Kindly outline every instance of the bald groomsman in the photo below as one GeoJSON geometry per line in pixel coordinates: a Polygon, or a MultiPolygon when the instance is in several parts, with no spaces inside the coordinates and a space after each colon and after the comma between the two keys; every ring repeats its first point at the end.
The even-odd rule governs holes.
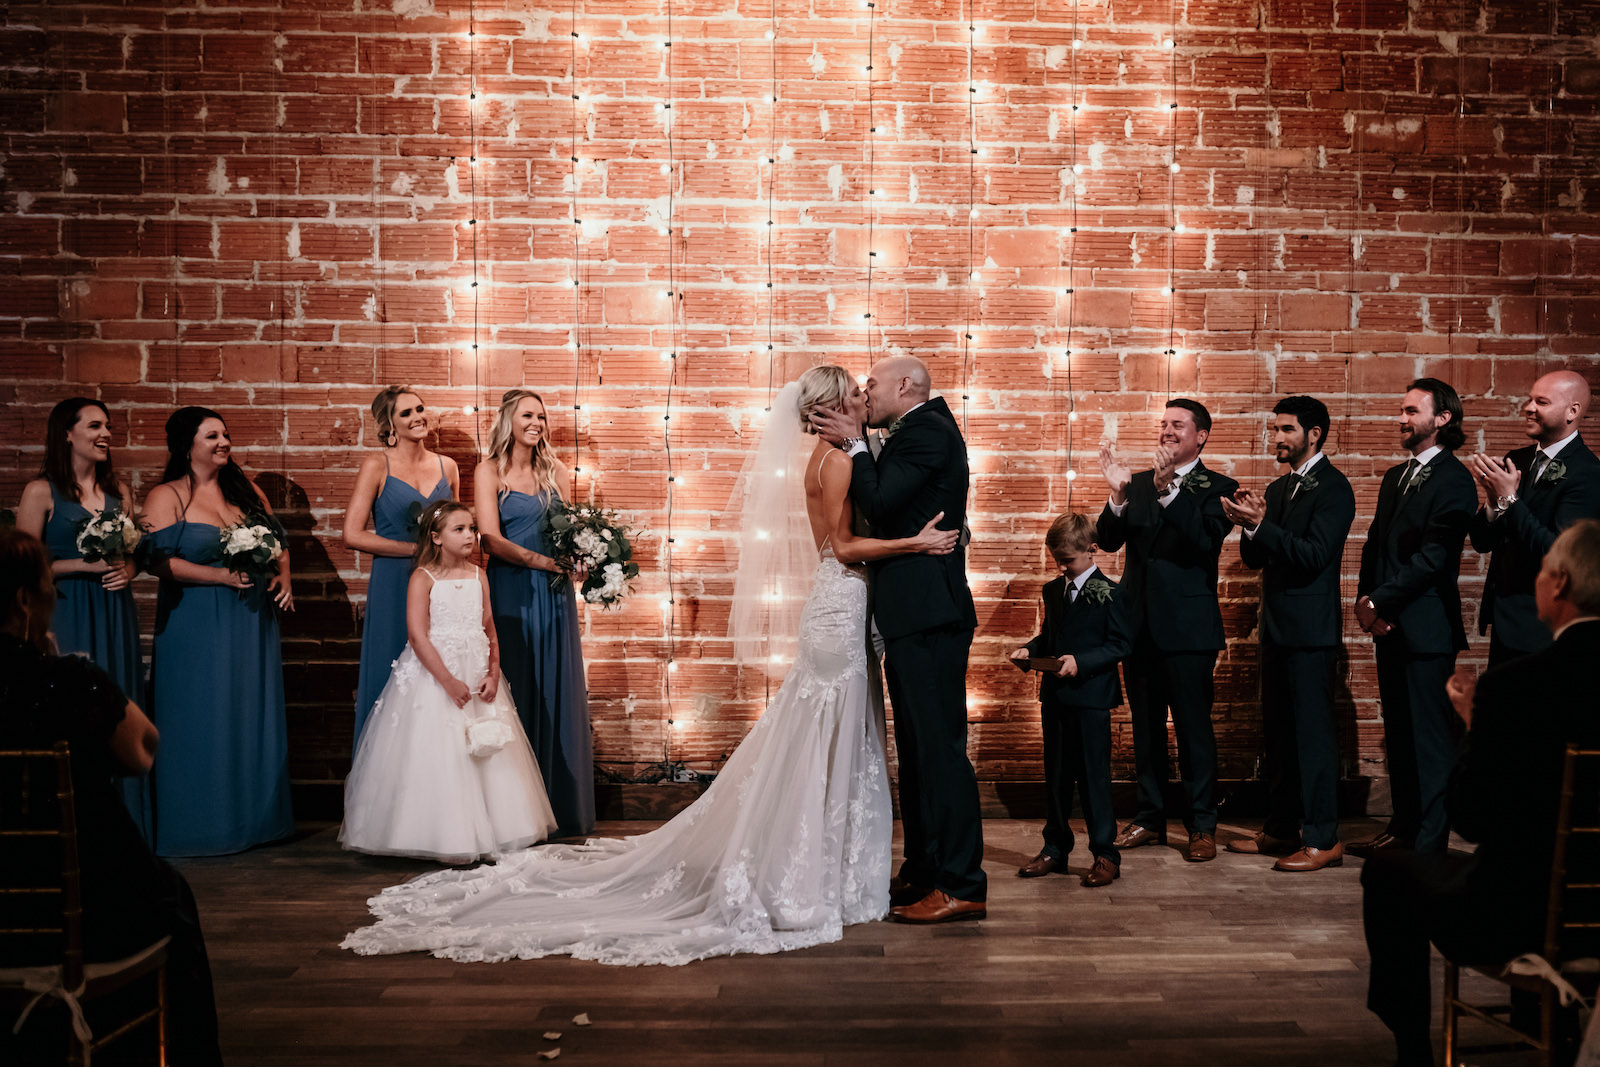
{"type": "Polygon", "coordinates": [[[1371,838],[1349,843],[1345,849],[1358,856],[1397,847],[1415,847],[1418,852],[1445,851],[1449,837],[1444,795],[1456,752],[1454,715],[1444,689],[1453,672],[1457,653],[1467,648],[1458,588],[1461,552],[1476,503],[1472,477],[1452,452],[1464,443],[1461,401],[1452,386],[1432,377],[1414,381],[1402,399],[1398,430],[1411,459],[1385,472],[1375,514],[1362,549],[1355,614],[1363,631],[1373,634],[1393,811],[1387,829],[1371,838]]]}
{"type": "Polygon", "coordinates": [[[1480,553],[1492,553],[1479,616],[1479,634],[1490,633],[1489,664],[1491,668],[1549,646],[1549,630],[1538,621],[1533,585],[1543,558],[1560,532],[1582,518],[1600,518],[1600,463],[1577,431],[1590,404],[1591,388],[1585,377],[1566,369],[1544,375],[1535,382],[1522,412],[1531,445],[1511,451],[1504,459],[1475,454],[1468,463],[1485,501],[1474,517],[1470,530],[1471,545],[1480,553]]]}
{"type": "Polygon", "coordinates": [[[1277,461],[1290,469],[1261,493],[1243,488],[1221,503],[1224,511],[1243,531],[1239,549],[1245,565],[1262,571],[1259,632],[1261,696],[1269,811],[1262,833],[1228,842],[1229,852],[1279,855],[1273,869],[1291,872],[1313,871],[1343,863],[1337,831],[1338,742],[1333,709],[1336,663],[1342,640],[1340,573],[1346,539],[1355,516],[1355,498],[1348,479],[1323,456],[1322,447],[1330,426],[1329,409],[1311,396],[1289,396],[1276,403],[1269,425],[1277,461]]]}

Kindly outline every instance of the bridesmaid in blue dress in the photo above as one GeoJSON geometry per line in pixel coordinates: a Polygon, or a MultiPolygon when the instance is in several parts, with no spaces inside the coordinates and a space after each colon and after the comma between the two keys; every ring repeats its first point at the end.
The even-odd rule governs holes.
{"type": "Polygon", "coordinates": [[[558,837],[591,833],[595,819],[592,741],[575,593],[570,581],[559,591],[551,589],[550,573],[559,569],[547,552],[544,536],[545,514],[570,477],[548,443],[548,425],[542,398],[529,390],[515,389],[505,392],[492,429],[489,455],[475,469],[474,497],[483,546],[490,557],[487,571],[502,668],[543,774],[547,793],[558,822],[558,837]]]}
{"type": "Polygon", "coordinates": [[[429,504],[458,497],[459,473],[456,462],[428,450],[425,443],[431,427],[421,398],[407,386],[389,386],[379,393],[371,405],[383,450],[363,460],[345,515],[342,539],[346,546],[371,556],[356,699],[352,752],[358,743],[363,727],[390,674],[391,667],[406,645],[406,598],[416,544],[418,517],[429,504]]]}
{"type": "Polygon", "coordinates": [[[154,851],[163,856],[225,855],[289,835],[294,827],[289,791],[285,705],[278,612],[293,609],[288,551],[284,551],[272,580],[258,584],[222,564],[221,531],[247,517],[276,526],[266,499],[231,458],[231,443],[222,416],[205,408],[183,407],[165,424],[169,457],[162,481],[147,497],[151,571],[161,578],[152,656],[152,717],[162,737],[152,776],[154,851]]]}
{"type": "MultiPolygon", "coordinates": [[[[136,613],[130,583],[138,571],[133,560],[85,562],[75,544],[79,526],[92,515],[112,508],[133,516],[136,499],[115,473],[110,453],[112,438],[109,411],[99,400],[78,397],[60,401],[47,419],[45,459],[39,476],[24,487],[17,515],[17,527],[44,542],[50,553],[58,599],[52,628],[60,653],[84,655],[110,675],[130,702],[144,705],[144,673],[136,613]]],[[[141,776],[129,776],[120,783],[123,798],[136,823],[148,839],[148,780],[141,776]]]]}

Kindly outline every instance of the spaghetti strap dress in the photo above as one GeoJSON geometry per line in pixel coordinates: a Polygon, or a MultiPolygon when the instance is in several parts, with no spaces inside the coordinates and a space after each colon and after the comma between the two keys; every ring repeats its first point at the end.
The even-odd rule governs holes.
{"type": "MultiPolygon", "coordinates": [[[[140,647],[137,614],[130,586],[110,592],[103,587],[100,574],[56,575],[57,604],[51,627],[61,654],[78,654],[86,657],[112,677],[127,698],[142,707],[145,702],[143,661],[140,647]]],[[[81,559],[76,543],[77,529],[91,514],[82,504],[63,496],[52,482],[52,509],[44,531],[44,542],[54,560],[81,559]]],[[[140,775],[120,779],[119,788],[130,814],[148,841],[150,835],[148,779],[140,775]]],[[[122,500],[116,493],[106,493],[105,508],[121,510],[122,500]]]]}
{"type": "MultiPolygon", "coordinates": [[[[500,648],[502,669],[511,686],[512,696],[545,781],[546,790],[562,837],[583,835],[593,831],[595,816],[592,741],[575,593],[570,582],[558,591],[551,588],[550,572],[522,567],[491,557],[487,569],[493,615],[500,648]]],[[[549,554],[544,533],[551,495],[548,491],[533,495],[511,490],[501,497],[499,516],[502,536],[521,547],[538,554],[549,554]]]]}
{"type": "MultiPolygon", "coordinates": [[[[161,735],[160,752],[151,776],[155,852],[164,856],[201,856],[233,853],[290,835],[294,828],[290,798],[284,685],[277,609],[264,583],[246,589],[162,579],[159,590],[151,669],[152,718],[161,735]]],[[[152,553],[205,566],[221,565],[220,527],[181,519],[149,535],[152,553]]]]}
{"type": "MultiPolygon", "coordinates": [[[[398,657],[406,646],[406,594],[413,567],[411,558],[371,556],[364,620],[351,754],[358,749],[361,733],[398,657]]],[[[416,542],[418,517],[428,505],[451,498],[450,485],[440,457],[440,477],[427,496],[408,483],[389,473],[372,505],[373,526],[377,536],[401,542],[416,542]]]]}

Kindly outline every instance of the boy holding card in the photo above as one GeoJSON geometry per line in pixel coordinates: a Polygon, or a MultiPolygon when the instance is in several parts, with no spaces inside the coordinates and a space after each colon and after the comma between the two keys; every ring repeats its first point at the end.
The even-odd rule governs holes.
{"type": "Polygon", "coordinates": [[[1082,886],[1106,886],[1120,875],[1120,854],[1115,847],[1116,825],[1110,797],[1110,710],[1123,702],[1116,664],[1130,652],[1132,639],[1119,586],[1095,567],[1095,521],[1080,513],[1057,516],[1046,535],[1046,547],[1060,575],[1043,587],[1044,625],[1041,633],[1009,656],[1021,670],[1039,670],[1047,808],[1042,852],[1017,872],[1022,877],[1038,877],[1065,868],[1075,840],[1069,822],[1074,784],[1079,787],[1094,864],[1081,878],[1082,886]]]}

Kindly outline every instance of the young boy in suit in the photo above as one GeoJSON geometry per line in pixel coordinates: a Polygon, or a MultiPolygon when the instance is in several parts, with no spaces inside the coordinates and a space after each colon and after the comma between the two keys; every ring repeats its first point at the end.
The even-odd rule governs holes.
{"type": "Polygon", "coordinates": [[[1106,886],[1120,876],[1120,855],[1114,844],[1116,825],[1110,797],[1110,710],[1123,702],[1116,664],[1130,652],[1132,640],[1120,587],[1095,567],[1095,521],[1080,513],[1057,516],[1046,535],[1046,547],[1060,575],[1043,586],[1044,624],[1042,632],[1009,656],[1021,670],[1039,669],[1047,809],[1042,852],[1017,872],[1022,877],[1038,877],[1065,868],[1075,840],[1068,821],[1075,782],[1083,805],[1093,863],[1080,882],[1087,887],[1106,886]]]}

